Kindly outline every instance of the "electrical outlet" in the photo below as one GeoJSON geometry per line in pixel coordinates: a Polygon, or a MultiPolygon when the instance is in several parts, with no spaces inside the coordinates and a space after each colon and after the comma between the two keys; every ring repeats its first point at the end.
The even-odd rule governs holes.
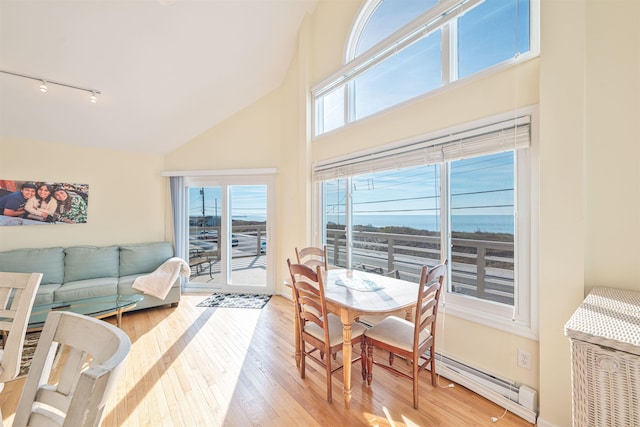
{"type": "Polygon", "coordinates": [[[520,349],[518,349],[517,358],[517,365],[522,368],[529,369],[533,368],[532,367],[532,356],[530,352],[520,349]]]}

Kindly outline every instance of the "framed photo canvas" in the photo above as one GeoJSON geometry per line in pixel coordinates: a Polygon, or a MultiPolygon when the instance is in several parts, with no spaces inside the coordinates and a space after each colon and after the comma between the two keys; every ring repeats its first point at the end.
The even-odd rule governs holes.
{"type": "Polygon", "coordinates": [[[88,184],[80,184],[60,182],[28,181],[14,180],[0,180],[0,226],[31,225],[74,224],[88,223],[89,188],[88,184]]]}

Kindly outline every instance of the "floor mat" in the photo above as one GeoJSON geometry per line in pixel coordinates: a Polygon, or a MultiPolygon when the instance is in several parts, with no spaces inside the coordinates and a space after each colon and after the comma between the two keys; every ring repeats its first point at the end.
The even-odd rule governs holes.
{"type": "MultiPolygon", "coordinates": [[[[22,354],[19,374],[17,378],[24,376],[27,374],[40,336],[40,332],[30,332],[25,335],[25,339],[22,354]]],[[[0,338],[0,350],[4,348],[4,343],[0,338]]]]}
{"type": "Polygon", "coordinates": [[[239,294],[235,293],[231,294],[219,293],[214,293],[196,306],[201,307],[210,307],[233,308],[242,308],[261,309],[267,304],[271,297],[270,295],[252,294],[239,294]]]}

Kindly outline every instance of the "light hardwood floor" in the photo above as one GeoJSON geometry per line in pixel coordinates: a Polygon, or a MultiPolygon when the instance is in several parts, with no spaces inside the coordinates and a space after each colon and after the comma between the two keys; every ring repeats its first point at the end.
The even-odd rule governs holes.
{"type": "MultiPolygon", "coordinates": [[[[110,399],[104,413],[102,426],[503,426],[532,426],[509,412],[495,424],[490,417],[499,417],[505,412],[502,408],[460,386],[445,388],[449,381],[441,377],[440,386],[432,387],[428,375],[423,375],[420,390],[420,410],[412,409],[411,382],[379,369],[375,370],[372,386],[368,387],[361,380],[359,362],[353,366],[353,396],[350,410],[345,409],[342,397],[342,371],[335,372],[333,379],[333,403],[326,403],[324,371],[312,362],[308,362],[306,379],[301,379],[294,360],[292,305],[291,300],[275,295],[263,310],[195,307],[209,294],[186,294],[177,308],[157,308],[128,313],[123,316],[123,328],[131,338],[133,345],[117,390],[110,399]]],[[[7,384],[0,396],[0,405],[6,427],[11,425],[23,381],[15,380],[7,384]]]]}

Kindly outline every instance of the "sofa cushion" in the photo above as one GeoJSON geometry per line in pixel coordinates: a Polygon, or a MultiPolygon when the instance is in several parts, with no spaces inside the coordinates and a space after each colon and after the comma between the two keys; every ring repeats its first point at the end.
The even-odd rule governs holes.
{"type": "Polygon", "coordinates": [[[119,251],[118,246],[112,246],[101,247],[89,246],[81,246],[69,247],[65,249],[64,276],[65,287],[68,282],[106,277],[118,277],[119,273],[119,251]]]}
{"type": "Polygon", "coordinates": [[[38,272],[43,274],[41,285],[62,283],[64,279],[64,249],[61,247],[53,247],[49,248],[17,249],[0,253],[0,271],[24,273],[38,272]]]}
{"type": "Polygon", "coordinates": [[[34,302],[34,306],[44,304],[49,304],[54,302],[54,292],[60,288],[61,284],[51,284],[43,285],[41,284],[38,289],[34,302]]]}
{"type": "Polygon", "coordinates": [[[173,246],[168,242],[154,242],[150,243],[130,244],[120,246],[120,276],[125,276],[151,273],[169,258],[173,257],[173,246]]]}
{"type": "Polygon", "coordinates": [[[54,291],[54,301],[70,301],[95,297],[117,295],[117,277],[101,277],[103,278],[98,278],[68,282],[64,283],[61,287],[54,291]]]}

